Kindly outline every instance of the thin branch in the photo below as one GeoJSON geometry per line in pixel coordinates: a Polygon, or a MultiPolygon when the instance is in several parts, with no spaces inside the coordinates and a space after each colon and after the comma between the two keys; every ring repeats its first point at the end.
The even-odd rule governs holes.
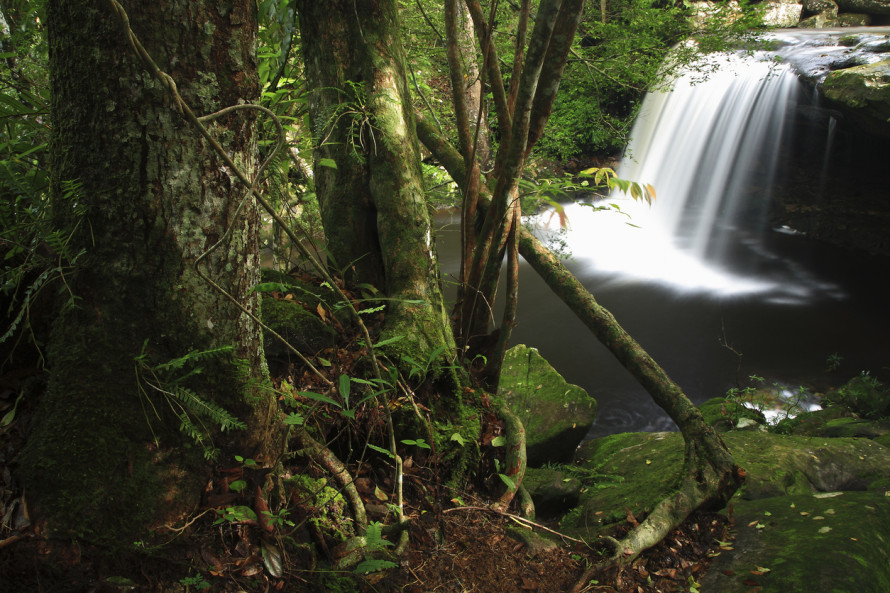
{"type": "Polygon", "coordinates": [[[464,506],[462,507],[456,507],[444,510],[443,513],[459,511],[475,511],[486,512],[502,516],[511,519],[515,521],[541,530],[558,536],[566,540],[585,545],[588,543],[583,540],[574,538],[554,530],[548,527],[517,515],[494,509],[489,507],[473,506],[464,506]]]}

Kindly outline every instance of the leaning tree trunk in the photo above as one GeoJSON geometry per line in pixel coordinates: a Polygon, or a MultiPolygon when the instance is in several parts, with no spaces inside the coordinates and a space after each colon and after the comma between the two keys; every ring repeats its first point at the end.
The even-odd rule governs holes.
{"type": "MultiPolygon", "coordinates": [[[[696,509],[704,507],[720,508],[740,486],[745,474],[737,465],[717,433],[705,422],[698,409],[691,403],[682,390],[629,334],[620,325],[610,312],[596,302],[593,296],[556,257],[524,227],[520,233],[519,252],[554,292],[610,351],[678,425],[684,437],[685,447],[684,465],[681,484],[673,494],[659,503],[645,520],[616,545],[615,556],[610,560],[619,564],[627,564],[647,548],[657,543],[696,509]]],[[[465,187],[468,174],[460,154],[442,138],[432,126],[420,119],[418,123],[419,138],[446,169],[460,187],[465,187]]]]}
{"type": "MultiPolygon", "coordinates": [[[[70,243],[85,252],[78,273],[67,281],[79,301],[57,318],[49,347],[50,379],[20,463],[31,504],[51,526],[78,536],[106,538],[141,532],[142,528],[175,519],[197,506],[211,466],[200,456],[209,436],[220,451],[220,460],[230,462],[234,453],[267,461],[272,456],[269,425],[274,404],[247,381],[264,377],[260,329],[225,297],[212,289],[196,273],[194,261],[223,238],[223,242],[202,261],[202,270],[251,310],[257,311],[258,301],[250,292],[258,280],[258,213],[247,192],[176,109],[168,91],[134,54],[118,14],[108,0],[50,0],[47,7],[52,89],[53,192],[58,195],[73,181],[84,213],[70,243]],[[248,425],[246,431],[218,434],[218,424],[178,401],[172,385],[160,385],[147,368],[196,351],[204,351],[234,345],[234,358],[213,357],[203,361],[203,380],[186,384],[199,399],[220,405],[248,425]],[[185,420],[217,426],[200,447],[179,434],[184,412],[185,420]]],[[[142,2],[124,1],[132,29],[158,64],[176,81],[183,97],[199,116],[259,97],[256,69],[256,8],[253,0],[142,2]]],[[[211,130],[244,171],[255,171],[256,138],[253,113],[242,110],[211,123],[211,130]]]]}
{"type": "Polygon", "coordinates": [[[403,338],[395,348],[420,361],[442,345],[452,352],[454,344],[437,277],[437,264],[432,238],[430,218],[424,196],[413,112],[407,87],[405,56],[400,37],[396,2],[389,0],[339,0],[327,2],[300,0],[298,6],[306,71],[311,92],[309,106],[318,144],[315,153],[316,187],[329,251],[351,280],[373,284],[389,298],[387,306],[385,336],[403,338]]]}

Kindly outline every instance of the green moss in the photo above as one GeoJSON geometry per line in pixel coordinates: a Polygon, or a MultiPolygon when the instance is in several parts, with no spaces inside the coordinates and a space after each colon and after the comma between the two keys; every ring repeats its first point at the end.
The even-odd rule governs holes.
{"type": "Polygon", "coordinates": [[[866,121],[885,127],[890,114],[890,58],[875,63],[831,72],[826,78],[823,85],[825,96],[831,100],[851,108],[866,121]]]}
{"type": "Polygon", "coordinates": [[[299,505],[309,515],[309,520],[322,532],[338,542],[345,541],[354,535],[354,530],[348,518],[347,502],[337,489],[330,486],[325,478],[316,479],[303,475],[296,475],[287,480],[288,485],[293,489],[299,505]]]}
{"type": "Polygon", "coordinates": [[[702,589],[724,593],[748,593],[753,587],[765,593],[782,593],[790,591],[812,591],[846,593],[882,593],[890,590],[890,549],[886,535],[890,528],[890,508],[883,493],[861,492],[845,492],[837,496],[822,498],[806,495],[785,496],[755,501],[739,501],[735,503],[735,551],[723,551],[712,565],[702,581],[702,589]],[[751,572],[759,567],[770,569],[754,576],[751,572]]]}
{"type": "Polygon", "coordinates": [[[762,412],[748,407],[737,401],[722,397],[717,397],[707,400],[698,406],[706,422],[721,432],[733,429],[742,418],[748,418],[762,424],[767,424],[762,412]]]}
{"type": "MultiPolygon", "coordinates": [[[[310,357],[327,345],[331,345],[336,332],[315,313],[308,310],[298,302],[265,297],[262,302],[261,315],[263,322],[280,335],[299,351],[305,355],[310,357]]],[[[272,334],[264,335],[264,350],[267,358],[288,357],[291,353],[290,349],[272,334]]]]}
{"type": "MultiPolygon", "coordinates": [[[[840,490],[867,490],[884,493],[890,466],[890,450],[869,440],[854,438],[837,438],[791,437],[759,432],[732,431],[724,434],[723,439],[738,464],[747,471],[747,479],[735,499],[758,500],[779,496],[797,495],[840,490]]],[[[648,512],[676,486],[683,465],[684,443],[680,433],[623,433],[583,443],[576,455],[576,463],[586,474],[580,474],[584,489],[579,507],[559,523],[571,535],[594,536],[609,523],[624,520],[626,508],[636,515],[648,512]]]]}
{"type": "Polygon", "coordinates": [[[872,376],[864,373],[850,381],[836,391],[826,394],[824,401],[829,404],[839,405],[864,418],[872,419],[890,416],[890,389],[872,376]]]}
{"type": "Polygon", "coordinates": [[[505,357],[500,382],[499,394],[511,409],[522,421],[526,429],[528,458],[529,465],[535,466],[550,462],[567,462],[597,416],[597,403],[582,388],[568,383],[535,349],[521,344],[509,349],[505,357]]]}

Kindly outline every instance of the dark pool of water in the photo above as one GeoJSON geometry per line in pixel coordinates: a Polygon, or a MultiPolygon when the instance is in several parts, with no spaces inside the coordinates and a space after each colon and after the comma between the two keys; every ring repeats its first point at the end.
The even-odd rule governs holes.
{"type": "MultiPolygon", "coordinates": [[[[747,385],[747,377],[754,374],[773,382],[819,390],[839,384],[864,370],[881,378],[890,371],[890,311],[887,306],[890,262],[817,244],[803,237],[773,232],[763,239],[770,257],[761,263],[764,275],[772,275],[775,282],[800,282],[798,276],[788,274],[789,265],[810,280],[832,289],[824,291],[804,291],[806,298],[786,298],[795,291],[792,285],[769,292],[732,296],[678,290],[676,286],[640,281],[616,281],[622,274],[597,272],[590,259],[580,257],[567,263],[583,283],[696,403],[724,394],[730,387],[747,385]],[[842,357],[838,371],[828,372],[827,358],[835,353],[842,357]]],[[[571,382],[583,387],[599,401],[599,417],[589,437],[627,431],[669,430],[675,427],[659,407],[523,261],[518,319],[512,342],[533,345],[571,382]]],[[[439,249],[441,266],[447,281],[458,267],[458,226],[440,217],[439,249]]],[[[745,267],[757,266],[747,259],[745,267]]]]}

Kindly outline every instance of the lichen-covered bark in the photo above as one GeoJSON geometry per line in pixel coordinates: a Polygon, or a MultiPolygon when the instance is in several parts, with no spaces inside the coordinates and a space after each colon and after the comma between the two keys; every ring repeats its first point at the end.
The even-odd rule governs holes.
{"type": "Polygon", "coordinates": [[[316,183],[329,249],[340,264],[355,261],[353,279],[378,285],[389,298],[385,331],[388,336],[405,336],[400,346],[418,360],[439,346],[454,346],[438,283],[436,258],[432,239],[430,219],[423,193],[419,151],[407,86],[404,51],[400,40],[396,2],[343,0],[321,3],[306,0],[297,3],[308,79],[311,89],[310,114],[317,126],[316,183]]]}
{"type": "MultiPolygon", "coordinates": [[[[85,214],[71,243],[85,252],[80,271],[68,281],[79,303],[58,317],[50,344],[50,380],[21,463],[32,506],[55,527],[79,536],[104,537],[139,531],[147,525],[176,518],[196,505],[209,467],[182,449],[177,423],[162,395],[146,386],[141,396],[133,359],[144,351],[152,363],[162,363],[192,351],[235,345],[235,356],[246,361],[255,378],[263,376],[262,348],[257,326],[195,274],[194,261],[233,227],[230,238],[205,259],[204,271],[254,311],[259,302],[248,292],[258,280],[258,215],[252,201],[235,213],[246,192],[172,105],[169,96],[132,53],[120,20],[106,0],[51,0],[47,6],[52,79],[53,191],[60,192],[64,181],[78,181],[85,214]]],[[[124,2],[132,27],[162,69],[174,77],[185,100],[201,115],[238,102],[253,102],[259,94],[255,55],[256,9],[252,1],[192,2],[177,0],[165,3],[124,2]]],[[[194,386],[201,397],[215,401],[251,425],[247,433],[216,435],[224,456],[265,454],[269,404],[256,394],[246,398],[245,379],[228,361],[206,362],[204,383],[194,386]]],[[[248,173],[255,169],[254,117],[243,111],[216,121],[212,132],[248,173]]]]}

